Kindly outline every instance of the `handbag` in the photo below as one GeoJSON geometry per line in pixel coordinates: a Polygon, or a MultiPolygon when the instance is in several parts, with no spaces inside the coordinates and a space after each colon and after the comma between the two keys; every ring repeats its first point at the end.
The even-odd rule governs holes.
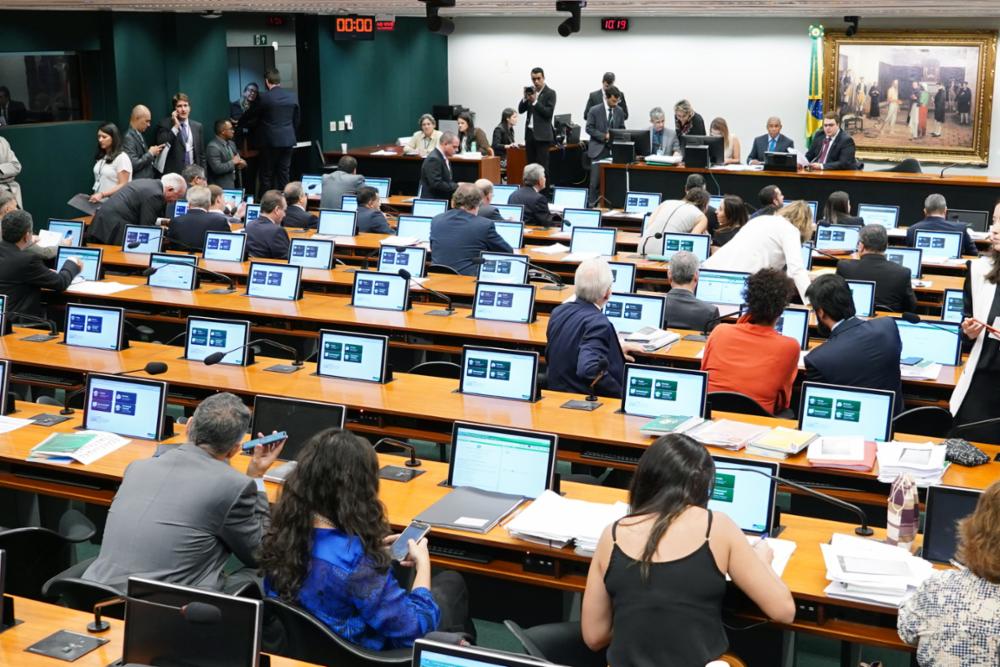
{"type": "Polygon", "coordinates": [[[919,525],[919,502],[917,486],[910,474],[901,474],[892,483],[888,499],[886,543],[894,545],[909,548],[915,540],[919,525]]]}
{"type": "Polygon", "coordinates": [[[946,460],[963,466],[972,467],[982,465],[988,463],[990,459],[988,455],[968,441],[960,438],[949,438],[943,442],[946,446],[946,460]]]}

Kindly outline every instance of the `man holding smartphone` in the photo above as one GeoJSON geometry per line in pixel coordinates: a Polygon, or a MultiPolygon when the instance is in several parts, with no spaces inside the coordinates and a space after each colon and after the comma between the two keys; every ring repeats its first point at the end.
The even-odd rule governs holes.
{"type": "Polygon", "coordinates": [[[154,166],[156,160],[164,149],[165,144],[156,144],[148,147],[144,134],[151,125],[151,111],[145,106],[140,104],[134,107],[131,114],[130,125],[123,139],[122,149],[130,159],[132,166],[132,180],[145,178],[149,179],[157,177],[154,166]]]}
{"type": "Polygon", "coordinates": [[[518,112],[525,115],[525,132],[526,164],[536,163],[541,165],[547,172],[549,163],[549,150],[554,141],[554,131],[552,123],[557,97],[555,90],[546,86],[544,69],[536,66],[531,72],[532,86],[524,87],[524,95],[518,106],[518,112]]]}

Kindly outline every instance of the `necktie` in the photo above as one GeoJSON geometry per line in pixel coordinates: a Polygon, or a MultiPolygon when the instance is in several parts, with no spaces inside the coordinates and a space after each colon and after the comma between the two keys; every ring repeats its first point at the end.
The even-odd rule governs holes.
{"type": "Polygon", "coordinates": [[[817,157],[815,161],[817,163],[824,164],[826,161],[828,152],[832,141],[828,137],[824,139],[824,144],[819,155],[817,157]]]}
{"type": "Polygon", "coordinates": [[[185,166],[190,165],[192,162],[190,154],[187,147],[189,136],[187,124],[188,123],[184,122],[180,124],[179,135],[184,145],[184,162],[185,166]]]}
{"type": "Polygon", "coordinates": [[[768,146],[768,152],[774,152],[776,149],[776,139],[772,137],[769,141],[768,146]]]}
{"type": "Polygon", "coordinates": [[[607,122],[608,124],[608,128],[611,129],[613,125],[613,109],[609,107],[608,112],[608,118],[607,122]]]}
{"type": "Polygon", "coordinates": [[[661,149],[662,143],[662,134],[654,131],[652,133],[652,154],[659,154],[661,149]]]}

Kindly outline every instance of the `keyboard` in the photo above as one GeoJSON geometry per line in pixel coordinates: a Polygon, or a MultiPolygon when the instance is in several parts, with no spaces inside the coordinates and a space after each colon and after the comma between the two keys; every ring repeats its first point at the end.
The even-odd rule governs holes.
{"type": "Polygon", "coordinates": [[[482,564],[490,563],[493,559],[489,552],[461,547],[444,546],[439,544],[428,544],[428,550],[431,555],[452,559],[461,560],[482,564]]]}
{"type": "Polygon", "coordinates": [[[617,452],[595,451],[583,451],[581,454],[582,457],[602,461],[635,465],[639,462],[640,455],[627,454],[617,452]]]}

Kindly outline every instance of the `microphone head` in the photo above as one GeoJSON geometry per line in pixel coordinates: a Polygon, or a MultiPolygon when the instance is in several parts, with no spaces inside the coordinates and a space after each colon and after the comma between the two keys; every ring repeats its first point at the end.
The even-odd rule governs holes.
{"type": "Polygon", "coordinates": [[[659,232],[656,232],[653,237],[653,238],[658,240],[659,239],[663,238],[663,233],[659,232]]]}
{"type": "Polygon", "coordinates": [[[901,317],[905,321],[912,324],[919,324],[922,320],[920,316],[915,313],[911,312],[904,312],[901,317]]]}
{"type": "Polygon", "coordinates": [[[141,245],[139,241],[135,241],[128,243],[127,246],[129,249],[133,249],[138,247],[141,245]]]}
{"type": "Polygon", "coordinates": [[[474,265],[481,265],[485,263],[485,259],[480,256],[480,257],[473,258],[471,261],[474,265]]]}
{"type": "Polygon", "coordinates": [[[142,276],[147,277],[153,275],[158,269],[158,267],[148,267],[142,271],[142,276]]]}
{"type": "Polygon", "coordinates": [[[608,366],[608,359],[605,357],[601,357],[598,362],[598,368],[599,372],[607,371],[608,366]]]}
{"type": "Polygon", "coordinates": [[[404,268],[400,268],[397,274],[409,281],[412,277],[411,273],[406,269],[404,268]]]}
{"type": "Polygon", "coordinates": [[[203,363],[206,365],[214,365],[220,362],[224,358],[225,354],[222,352],[214,352],[204,358],[203,363]]]}
{"type": "Polygon", "coordinates": [[[165,373],[168,369],[168,365],[163,362],[148,362],[145,367],[145,372],[150,375],[157,375],[165,373]]]}
{"type": "Polygon", "coordinates": [[[181,607],[180,612],[182,617],[192,624],[216,624],[222,621],[222,614],[220,609],[213,605],[201,602],[193,601],[181,607]]]}

